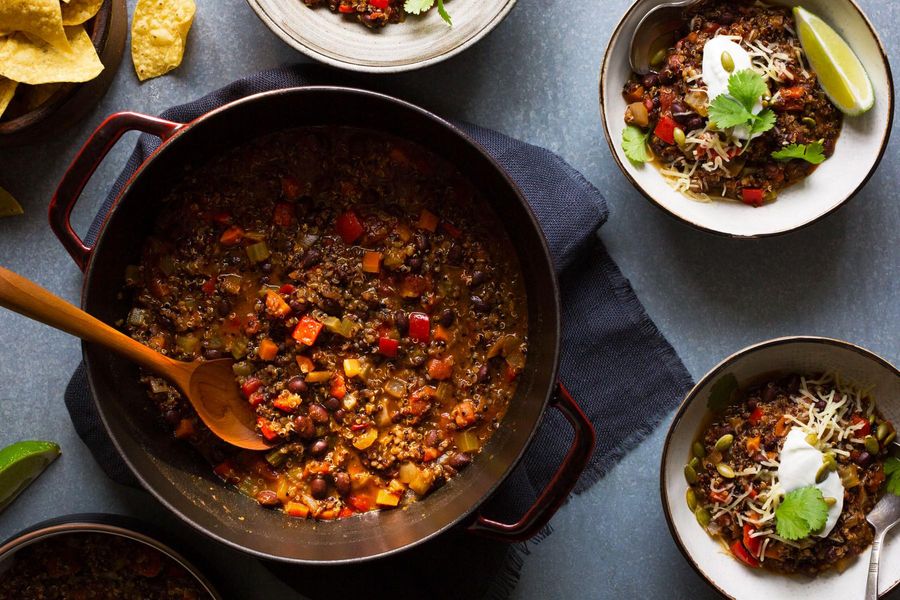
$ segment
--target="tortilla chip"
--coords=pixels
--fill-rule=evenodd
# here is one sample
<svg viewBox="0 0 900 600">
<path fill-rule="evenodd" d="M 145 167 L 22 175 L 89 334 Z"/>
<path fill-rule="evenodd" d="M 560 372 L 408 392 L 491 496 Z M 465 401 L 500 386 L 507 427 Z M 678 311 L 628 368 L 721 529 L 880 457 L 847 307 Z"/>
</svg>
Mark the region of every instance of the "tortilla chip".
<svg viewBox="0 0 900 600">
<path fill-rule="evenodd" d="M 13 32 L 18 31 L 31 33 L 60 50 L 67 50 L 69 46 L 63 24 L 61 6 L 59 0 L 1 0 L 0 5 L 0 30 Z"/>
<path fill-rule="evenodd" d="M 63 24 L 67 26 L 78 25 L 82 24 L 92 18 L 99 12 L 104 0 L 73 0 L 67 4 L 62 5 L 62 14 Z"/>
<path fill-rule="evenodd" d="M 0 188 L 0 218 L 14 216 L 24 214 L 24 211 L 21 206 L 10 193 L 1 187 Z"/>
<path fill-rule="evenodd" d="M 34 85 L 61 82 L 84 82 L 96 78 L 104 68 L 88 35 L 82 26 L 64 28 L 72 50 L 64 53 L 49 44 L 35 43 L 22 33 L 17 33 L 10 37 L 0 50 L 0 75 L 19 82 Z"/>
<path fill-rule="evenodd" d="M 196 8 L 194 0 L 138 0 L 134 13 L 132 25 L 132 57 L 136 72 L 141 81 L 165 74 L 181 64 L 185 49 L 186 40 L 192 24 Z"/>
<path fill-rule="evenodd" d="M 0 76 L 0 118 L 2 116 L 8 106 L 14 95 L 18 82 L 7 79 Z"/>
</svg>

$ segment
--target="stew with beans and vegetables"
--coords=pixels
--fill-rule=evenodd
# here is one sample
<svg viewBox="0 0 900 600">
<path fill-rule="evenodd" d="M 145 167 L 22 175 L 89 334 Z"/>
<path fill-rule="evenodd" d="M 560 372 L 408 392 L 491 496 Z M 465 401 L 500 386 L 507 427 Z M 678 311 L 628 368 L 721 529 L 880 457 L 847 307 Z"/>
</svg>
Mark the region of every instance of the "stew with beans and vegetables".
<svg viewBox="0 0 900 600">
<path fill-rule="evenodd" d="M 211 599 L 210 595 L 196 579 L 177 562 L 148 545 L 116 535 L 88 533 L 71 533 L 53 536 L 25 547 L 16 553 L 9 568 L 0 575 L 0 600 L 53 599 L 85 599 L 94 598 L 130 600 L 138 598 L 146 600 L 192 600 Z"/>
<path fill-rule="evenodd" d="M 143 375 L 150 395 L 177 438 L 191 440 L 214 465 L 215 474 L 267 507 L 282 507 L 290 516 L 332 519 L 367 511 L 406 505 L 422 497 L 469 465 L 501 422 L 525 364 L 527 348 L 527 305 L 516 255 L 497 218 L 459 171 L 418 146 L 368 131 L 335 127 L 300 129 L 268 135 L 188 173 L 186 180 L 165 199 L 166 207 L 145 246 L 140 264 L 127 268 L 126 279 L 133 306 L 124 324 L 132 338 L 179 360 L 234 358 L 234 378 L 258 416 L 258 433 L 277 446 L 268 453 L 236 452 L 220 445 L 173 386 L 156 376 Z"/>
</svg>

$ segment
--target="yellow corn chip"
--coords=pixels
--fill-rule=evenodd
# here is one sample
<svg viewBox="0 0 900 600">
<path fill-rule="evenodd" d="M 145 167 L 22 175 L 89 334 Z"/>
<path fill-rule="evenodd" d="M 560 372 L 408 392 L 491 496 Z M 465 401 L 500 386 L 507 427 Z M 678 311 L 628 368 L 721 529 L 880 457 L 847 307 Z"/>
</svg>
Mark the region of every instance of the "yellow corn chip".
<svg viewBox="0 0 900 600">
<path fill-rule="evenodd" d="M 134 13 L 132 25 L 132 57 L 136 72 L 141 81 L 162 75 L 179 66 L 182 62 L 187 37 L 191 27 L 196 8 L 193 0 L 138 0 Z"/>
<path fill-rule="evenodd" d="M 104 68 L 88 35 L 82 26 L 66 27 L 65 32 L 71 47 L 71 51 L 63 52 L 47 44 L 36 43 L 20 32 L 10 37 L 0 49 L 0 75 L 19 82 L 34 85 L 61 82 L 83 82 L 96 78 Z"/>
<path fill-rule="evenodd" d="M 24 211 L 21 206 L 10 193 L 1 187 L 0 188 L 0 218 L 14 216 L 24 214 Z"/>
<path fill-rule="evenodd" d="M 7 79 L 0 76 L 0 118 L 2 116 L 8 106 L 14 95 L 18 82 Z"/>
<path fill-rule="evenodd" d="M 69 46 L 63 24 L 61 6 L 59 0 L 0 0 L 0 30 L 13 32 L 21 31 L 30 33 L 61 50 L 67 50 Z"/>
<path fill-rule="evenodd" d="M 72 0 L 67 4 L 62 5 L 62 14 L 63 24 L 67 26 L 83 24 L 97 14 L 105 0 Z"/>
</svg>

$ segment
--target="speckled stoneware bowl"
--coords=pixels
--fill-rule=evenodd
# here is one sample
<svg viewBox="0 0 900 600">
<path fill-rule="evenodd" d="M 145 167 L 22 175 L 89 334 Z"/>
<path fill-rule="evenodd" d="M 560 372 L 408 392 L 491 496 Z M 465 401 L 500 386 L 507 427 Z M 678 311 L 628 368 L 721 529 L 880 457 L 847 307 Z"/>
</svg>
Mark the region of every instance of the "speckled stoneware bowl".
<svg viewBox="0 0 900 600">
<path fill-rule="evenodd" d="M 613 156 L 624 174 L 641 193 L 655 205 L 684 222 L 702 230 L 734 237 L 753 238 L 782 234 L 809 225 L 836 210 L 860 190 L 876 170 L 888 143 L 894 107 L 892 74 L 884 48 L 872 24 L 853 0 L 795 0 L 771 2 L 784 5 L 800 5 L 823 18 L 845 38 L 864 64 L 875 89 L 876 103 L 872 110 L 860 117 L 847 117 L 833 156 L 819 167 L 811 177 L 783 191 L 775 202 L 760 208 L 755 208 L 733 201 L 697 202 L 672 189 L 652 164 L 636 165 L 628 160 L 621 148 L 626 103 L 621 92 L 630 75 L 629 50 L 631 36 L 638 21 L 652 8 L 665 0 L 637 0 L 618 24 L 608 45 L 601 70 L 600 101 L 606 136 Z"/>
<path fill-rule="evenodd" d="M 760 376 L 775 373 L 818 373 L 835 369 L 846 379 L 875 386 L 873 392 L 882 415 L 894 423 L 900 424 L 900 371 L 884 359 L 862 348 L 843 341 L 814 337 L 790 337 L 763 342 L 740 351 L 717 365 L 691 390 L 677 412 L 665 442 L 661 468 L 661 492 L 663 509 L 674 540 L 688 561 L 702 577 L 725 597 L 737 600 L 752 600 L 789 598 L 793 600 L 855 600 L 864 598 L 869 560 L 868 552 L 863 553 L 842 575 L 834 572 L 813 579 L 805 576 L 786 576 L 744 566 L 703 530 L 688 507 L 685 498 L 688 487 L 683 474 L 684 466 L 691 455 L 691 446 L 707 415 L 707 404 L 712 386 L 724 375 L 733 373 L 741 386 L 757 381 Z M 900 532 L 896 528 L 888 536 L 881 555 L 879 589 L 882 596 L 900 584 Z"/>
<path fill-rule="evenodd" d="M 515 4 L 516 0 L 454 0 L 447 2 L 446 6 L 452 17 L 454 27 L 448 27 L 434 8 L 421 16 L 409 15 L 404 23 L 388 25 L 380 30 L 370 30 L 352 18 L 330 12 L 326 7 L 310 9 L 300 0 L 247 0 L 251 7 L 268 27 L 286 43 L 313 58 L 336 67 L 362 72 L 385 73 L 411 70 L 431 65 L 456 55 L 477 42 L 502 21 Z"/>
</svg>

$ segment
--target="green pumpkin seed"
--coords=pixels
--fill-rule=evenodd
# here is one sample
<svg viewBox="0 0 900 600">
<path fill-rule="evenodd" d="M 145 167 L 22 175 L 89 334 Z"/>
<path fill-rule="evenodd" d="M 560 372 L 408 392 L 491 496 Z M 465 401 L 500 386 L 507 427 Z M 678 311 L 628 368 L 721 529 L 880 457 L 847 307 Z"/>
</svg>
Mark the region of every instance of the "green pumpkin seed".
<svg viewBox="0 0 900 600">
<path fill-rule="evenodd" d="M 826 504 L 830 507 L 835 506 L 837 503 L 837 499 L 833 497 L 825 497 L 824 500 Z"/>
<path fill-rule="evenodd" d="M 728 479 L 732 479 L 736 476 L 734 471 L 732 467 L 727 464 L 723 463 L 719 463 L 716 467 L 720 475 Z"/>
<path fill-rule="evenodd" d="M 698 501 L 697 496 L 695 491 L 692 487 L 688 487 L 686 494 L 686 500 L 689 508 L 693 513 L 698 507 Z"/>
<path fill-rule="evenodd" d="M 694 515 L 701 526 L 705 528 L 709 525 L 712 519 L 711 515 L 706 509 L 701 507 L 694 511 Z"/>
<path fill-rule="evenodd" d="M 874 414 L 870 415 L 869 420 L 870 424 L 874 424 L 876 420 L 876 415 L 873 413 Z"/>
<path fill-rule="evenodd" d="M 872 435 L 865 436 L 864 442 L 866 450 L 873 456 L 878 454 L 881 449 L 879 441 Z"/>
<path fill-rule="evenodd" d="M 897 437 L 897 434 L 895 430 L 894 432 L 890 433 L 886 439 L 884 440 L 884 444 L 886 447 L 891 445 L 891 443 L 895 441 Z"/>
<path fill-rule="evenodd" d="M 727 51 L 723 51 L 721 58 L 721 62 L 723 67 L 728 73 L 732 73 L 735 68 L 735 63 L 733 57 Z"/>
<path fill-rule="evenodd" d="M 684 474 L 686 481 L 690 484 L 695 484 L 698 480 L 698 476 L 696 470 L 689 464 L 684 466 Z"/>
<path fill-rule="evenodd" d="M 816 127 L 817 123 L 815 119 L 807 116 L 802 118 L 802 122 L 807 125 L 811 127 Z"/>
<path fill-rule="evenodd" d="M 817 446 L 819 440 L 816 434 L 808 434 L 805 439 L 808 444 L 814 447 Z"/>
<path fill-rule="evenodd" d="M 666 49 L 659 49 L 653 56 L 650 61 L 650 66 L 656 66 L 661 65 L 664 61 L 666 57 Z"/>
<path fill-rule="evenodd" d="M 676 127 L 673 132 L 673 136 L 674 140 L 679 147 L 680 148 L 684 147 L 686 143 L 686 135 L 684 131 L 680 127 Z"/>
<path fill-rule="evenodd" d="M 727 452 L 733 444 L 734 440 L 734 436 L 731 434 L 725 434 L 718 439 L 715 445 L 716 449 L 721 452 Z"/>
<path fill-rule="evenodd" d="M 700 469 L 701 464 L 700 459 L 696 458 L 698 457 L 693 457 L 689 463 L 688 464 L 696 471 Z"/>
<path fill-rule="evenodd" d="M 815 480 L 817 484 L 821 484 L 827 479 L 831 472 L 831 470 L 826 464 L 822 464 L 817 472 Z"/>
<path fill-rule="evenodd" d="M 837 471 L 838 467 L 835 455 L 829 452 L 823 456 L 823 465 L 831 471 Z"/>
<path fill-rule="evenodd" d="M 878 427 L 876 435 L 879 441 L 884 441 L 891 432 L 890 427 L 886 422 L 882 422 Z"/>
<path fill-rule="evenodd" d="M 704 445 L 698 441 L 694 443 L 692 447 L 693 455 L 698 458 L 703 459 L 706 455 Z"/>
</svg>

